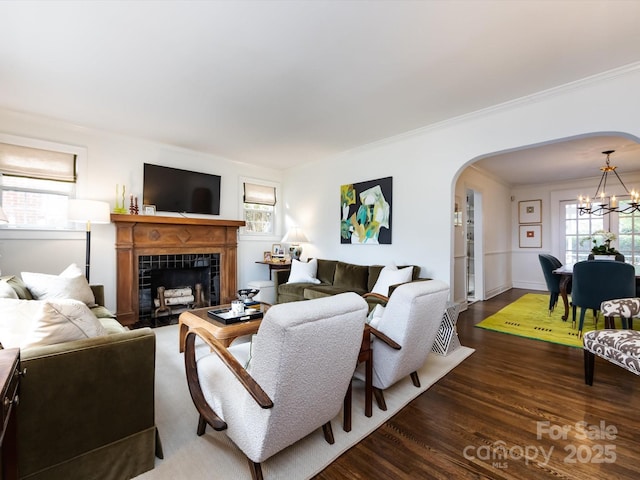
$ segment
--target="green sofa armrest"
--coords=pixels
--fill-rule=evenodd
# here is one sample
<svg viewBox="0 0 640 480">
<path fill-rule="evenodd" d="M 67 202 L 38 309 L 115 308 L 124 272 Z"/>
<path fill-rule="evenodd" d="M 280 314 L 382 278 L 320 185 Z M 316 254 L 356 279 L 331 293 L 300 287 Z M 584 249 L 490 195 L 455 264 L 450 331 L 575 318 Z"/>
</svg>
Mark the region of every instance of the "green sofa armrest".
<svg viewBox="0 0 640 480">
<path fill-rule="evenodd" d="M 104 306 L 105 305 L 104 294 L 104 286 L 102 285 L 90 285 L 90 287 L 94 295 L 96 304 L 100 306 Z"/>
<path fill-rule="evenodd" d="M 21 364 L 26 373 L 21 380 L 18 431 L 18 465 L 20 477 L 41 478 L 130 478 L 153 468 L 156 445 L 156 435 L 154 405 L 155 357 L 156 346 L 155 335 L 150 328 L 120 333 L 48 346 L 26 348 L 21 353 Z"/>
<path fill-rule="evenodd" d="M 284 284 L 288 281 L 290 273 L 290 269 L 283 269 L 279 270 L 275 270 L 272 272 L 274 275 L 274 287 L 277 293 L 278 286 Z"/>
</svg>

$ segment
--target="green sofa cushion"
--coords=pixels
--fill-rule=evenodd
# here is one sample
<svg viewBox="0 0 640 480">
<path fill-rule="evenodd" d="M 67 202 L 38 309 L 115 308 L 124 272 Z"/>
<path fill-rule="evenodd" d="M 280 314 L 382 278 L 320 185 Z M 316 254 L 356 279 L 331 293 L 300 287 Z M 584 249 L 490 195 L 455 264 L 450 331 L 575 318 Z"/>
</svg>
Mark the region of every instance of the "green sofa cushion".
<svg viewBox="0 0 640 480">
<path fill-rule="evenodd" d="M 336 287 L 340 287 L 348 291 L 353 291 L 359 294 L 367 293 L 368 289 L 369 266 L 365 266 L 350 264 L 339 261 L 336 266 L 333 285 Z"/>
<path fill-rule="evenodd" d="M 281 284 L 278 288 L 278 303 L 285 303 L 291 301 L 302 300 L 304 297 L 304 290 L 309 287 L 316 287 L 320 284 L 306 283 L 295 283 L 291 284 L 287 283 L 285 284 Z"/>
<path fill-rule="evenodd" d="M 324 284 L 333 284 L 336 267 L 338 261 L 332 260 L 328 260 L 318 259 L 318 266 L 316 278 L 317 278 Z"/>
<path fill-rule="evenodd" d="M 319 286 L 315 285 L 304 289 L 304 298 L 309 300 L 311 299 L 322 298 L 327 296 L 331 296 L 352 291 L 350 290 L 332 285 L 321 285 Z"/>
</svg>

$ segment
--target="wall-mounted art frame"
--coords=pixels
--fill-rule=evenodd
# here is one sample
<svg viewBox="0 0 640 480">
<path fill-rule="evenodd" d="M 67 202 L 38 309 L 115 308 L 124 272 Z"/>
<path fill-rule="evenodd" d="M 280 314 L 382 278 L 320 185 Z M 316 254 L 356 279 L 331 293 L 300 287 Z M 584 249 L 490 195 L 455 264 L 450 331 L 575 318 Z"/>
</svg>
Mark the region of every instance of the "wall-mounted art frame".
<svg viewBox="0 0 640 480">
<path fill-rule="evenodd" d="M 363 182 L 341 185 L 340 190 L 340 244 L 391 244 L 392 232 L 392 176 Z"/>
<path fill-rule="evenodd" d="M 519 248 L 542 248 L 542 225 L 519 225 Z"/>
<path fill-rule="evenodd" d="M 538 199 L 538 200 L 519 201 L 519 224 L 539 223 L 543 222 L 541 212 L 542 201 Z"/>
</svg>

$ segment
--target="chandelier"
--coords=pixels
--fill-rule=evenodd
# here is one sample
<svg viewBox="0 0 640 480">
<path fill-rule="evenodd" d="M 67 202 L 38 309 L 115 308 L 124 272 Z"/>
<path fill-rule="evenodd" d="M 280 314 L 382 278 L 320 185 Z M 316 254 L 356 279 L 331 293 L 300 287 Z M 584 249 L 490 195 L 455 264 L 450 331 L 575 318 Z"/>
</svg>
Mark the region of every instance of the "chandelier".
<svg viewBox="0 0 640 480">
<path fill-rule="evenodd" d="M 602 216 L 612 213 L 621 213 L 626 214 L 640 211 L 640 193 L 634 190 L 629 191 L 616 171 L 617 166 L 610 166 L 610 156 L 615 150 L 602 151 L 606 156 L 606 164 L 599 168 L 603 173 L 592 201 L 589 197 L 578 196 L 578 211 L 579 215 L 588 214 Z M 607 204 L 608 196 L 606 191 L 608 176 L 611 172 L 613 173 L 628 196 L 630 196 L 630 201 L 624 205 L 624 208 L 620 208 L 618 200 L 615 195 L 612 195 Z"/>
</svg>

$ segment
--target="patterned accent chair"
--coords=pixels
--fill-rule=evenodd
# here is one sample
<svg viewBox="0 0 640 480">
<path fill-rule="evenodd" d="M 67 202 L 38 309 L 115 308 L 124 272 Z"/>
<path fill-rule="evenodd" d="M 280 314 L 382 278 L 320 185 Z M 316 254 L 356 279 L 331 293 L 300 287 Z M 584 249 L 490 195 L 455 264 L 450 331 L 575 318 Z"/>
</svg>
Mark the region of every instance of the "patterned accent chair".
<svg viewBox="0 0 640 480">
<path fill-rule="evenodd" d="M 637 375 L 640 375 L 640 332 L 629 330 L 622 330 L 608 329 L 606 330 L 595 330 L 585 333 L 583 337 L 584 364 L 585 382 L 588 385 L 593 385 L 595 358 L 596 355 Z"/>
<path fill-rule="evenodd" d="M 635 297 L 633 298 L 625 298 L 610 300 L 602 302 L 600 309 L 605 319 L 605 328 L 615 328 L 614 321 L 614 317 L 620 317 L 623 329 L 632 328 L 632 318 L 640 316 L 640 298 Z"/>
</svg>

